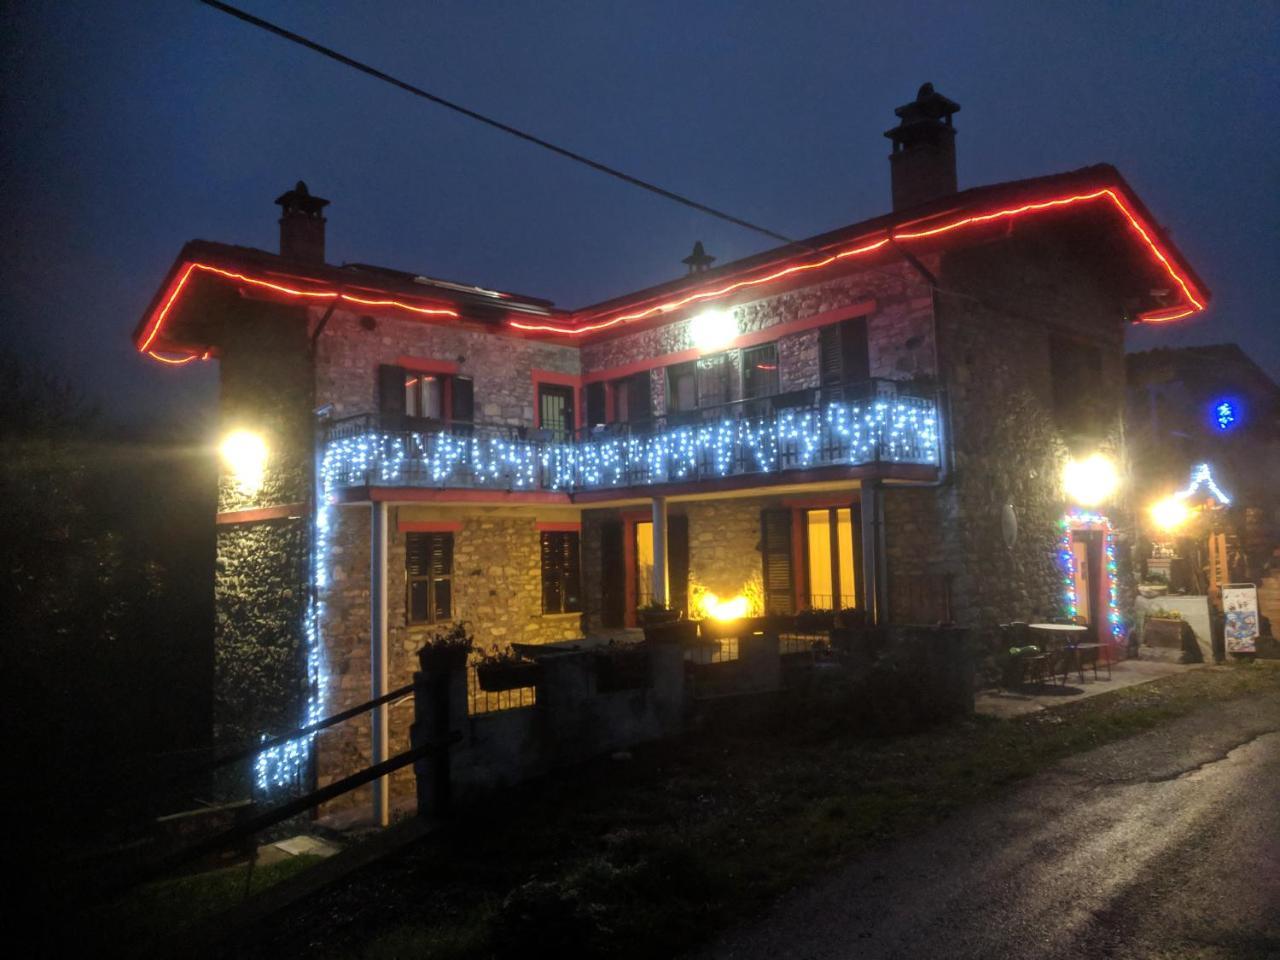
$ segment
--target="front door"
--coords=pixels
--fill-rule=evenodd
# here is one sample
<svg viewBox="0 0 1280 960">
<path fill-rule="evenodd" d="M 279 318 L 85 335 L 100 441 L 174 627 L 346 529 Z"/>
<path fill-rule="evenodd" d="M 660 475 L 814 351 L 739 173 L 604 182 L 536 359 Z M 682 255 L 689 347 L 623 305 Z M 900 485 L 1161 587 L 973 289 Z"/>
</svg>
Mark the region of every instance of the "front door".
<svg viewBox="0 0 1280 960">
<path fill-rule="evenodd" d="M 1076 529 L 1072 531 L 1071 543 L 1074 571 L 1074 585 L 1076 600 L 1076 615 L 1083 619 L 1088 627 L 1091 635 L 1090 639 L 1096 642 L 1106 634 L 1106 619 L 1109 608 L 1108 581 L 1104 574 L 1103 555 L 1104 533 L 1099 530 Z"/>
</svg>

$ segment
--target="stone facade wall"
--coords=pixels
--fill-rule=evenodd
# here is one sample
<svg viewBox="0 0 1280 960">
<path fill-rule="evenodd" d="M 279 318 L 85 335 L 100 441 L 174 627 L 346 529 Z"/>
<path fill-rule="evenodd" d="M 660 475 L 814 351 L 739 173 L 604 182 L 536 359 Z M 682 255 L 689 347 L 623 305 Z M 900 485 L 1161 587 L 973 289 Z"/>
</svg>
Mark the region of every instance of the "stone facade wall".
<svg viewBox="0 0 1280 960">
<path fill-rule="evenodd" d="M 1115 295 L 1089 279 L 1094 273 L 1069 246 L 1028 231 L 1019 237 L 948 254 L 942 265 L 937 311 L 943 384 L 950 409 L 954 468 L 950 483 L 936 490 L 887 489 L 885 500 L 889 580 L 930 574 L 951 577 L 955 620 L 982 629 L 1013 619 L 1040 619 L 1064 614 L 1063 578 L 1057 563 L 1059 520 L 1067 508 L 1060 478 L 1068 455 L 1099 450 L 1114 457 L 1126 473 L 1120 421 L 1124 383 L 1123 336 L 1120 303 Z M 1102 349 L 1102 385 L 1095 399 L 1097 429 L 1091 437 L 1066 436 L 1055 419 L 1049 337 L 1055 330 L 1085 337 Z M 1118 528 L 1117 550 L 1123 557 L 1133 524 L 1129 505 L 1123 497 L 1098 511 L 1109 515 Z M 1018 521 L 1017 540 L 1011 549 L 1004 542 L 1000 516 L 1005 503 L 1013 505 Z M 1122 583 L 1122 609 L 1129 591 Z"/>
<path fill-rule="evenodd" d="M 935 367 L 931 299 L 923 278 L 906 264 L 894 264 L 870 270 L 856 271 L 768 297 L 738 303 L 731 308 L 740 334 L 752 333 L 875 299 L 876 307 L 867 320 L 872 376 L 897 379 L 932 376 Z M 587 373 L 616 368 L 693 349 L 692 319 L 702 311 L 691 307 L 679 320 L 582 347 L 582 370 Z M 784 335 L 778 339 L 780 390 L 787 391 L 818 386 L 818 332 L 814 330 Z M 651 393 L 655 412 L 665 411 L 665 366 L 651 369 Z M 741 377 L 731 377 L 731 399 L 741 398 Z M 740 352 L 730 352 L 736 363 Z"/>
<path fill-rule="evenodd" d="M 699 610 L 698 601 L 703 591 L 709 591 L 723 600 L 745 593 L 752 602 L 754 613 L 763 613 L 763 597 L 761 539 L 761 510 L 779 504 L 778 498 L 745 498 L 683 503 L 677 506 L 688 516 L 689 536 L 690 606 L 693 611 Z"/>
<path fill-rule="evenodd" d="M 461 522 L 461 529 L 454 533 L 452 619 L 466 621 L 479 648 L 512 643 L 549 643 L 583 636 L 581 614 L 542 614 L 539 519 L 565 520 L 566 512 L 494 508 L 450 509 L 388 508 L 388 682 L 391 689 L 409 683 L 418 667 L 417 653 L 429 635 L 450 625 L 409 625 L 407 621 L 405 549 L 407 536 L 397 530 L 400 520 L 445 520 Z M 326 715 L 370 699 L 370 506 L 336 508 L 328 542 L 328 589 L 322 597 L 325 656 L 329 684 L 323 710 Z M 318 757 L 319 783 L 323 785 L 371 762 L 369 713 L 322 735 Z M 389 745 L 392 755 L 407 748 L 411 707 L 401 705 L 390 710 Z M 407 769 L 392 775 L 392 797 L 396 801 L 412 796 L 412 772 Z M 338 808 L 370 803 L 368 790 L 360 790 L 337 802 Z"/>
<path fill-rule="evenodd" d="M 378 411 L 377 377 L 380 364 L 395 364 L 401 356 L 458 363 L 460 375 L 473 377 L 476 420 L 514 426 L 532 426 L 535 400 L 532 371 L 538 369 L 573 375 L 580 372 L 578 348 L 501 335 L 470 327 L 433 324 L 382 315 L 373 320 L 373 329 L 366 329 L 359 314 L 338 310 L 332 315 L 318 341 L 316 360 L 316 392 L 318 404 L 333 403 L 335 418 Z"/>
<path fill-rule="evenodd" d="M 310 531 L 306 517 L 312 482 L 312 377 L 301 310 L 245 301 L 229 307 L 222 319 L 220 354 L 220 433 L 242 428 L 262 435 L 268 451 L 260 487 L 247 490 L 220 465 L 217 508 L 221 512 L 300 504 L 303 517 L 219 525 L 216 538 L 214 660 L 214 742 L 238 745 L 295 727 L 303 720 L 307 686 L 305 618 L 308 598 Z"/>
</svg>

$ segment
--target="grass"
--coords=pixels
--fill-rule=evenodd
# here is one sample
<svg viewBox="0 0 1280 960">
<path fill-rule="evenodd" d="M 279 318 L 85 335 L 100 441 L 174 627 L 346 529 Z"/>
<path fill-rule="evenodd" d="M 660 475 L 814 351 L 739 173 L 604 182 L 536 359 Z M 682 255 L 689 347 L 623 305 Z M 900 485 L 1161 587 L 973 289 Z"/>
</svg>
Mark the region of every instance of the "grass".
<svg viewBox="0 0 1280 960">
<path fill-rule="evenodd" d="M 314 855 L 299 855 L 264 866 L 253 867 L 251 875 L 246 863 L 207 872 L 163 879 L 146 884 L 99 909 L 90 918 L 86 936 L 91 937 L 94 929 L 109 930 L 111 942 L 147 943 L 226 910 L 317 863 L 324 858 Z"/>
<path fill-rule="evenodd" d="M 843 720 L 839 689 L 805 701 L 824 708 L 785 716 L 771 731 L 721 730 L 639 750 L 631 762 L 594 764 L 471 806 L 444 830 L 388 858 L 272 920 L 272 934 L 259 941 L 261 956 L 309 955 L 436 958 L 445 960 L 525 954 L 531 946 L 572 956 L 648 957 L 673 955 L 689 949 L 788 890 L 875 844 L 923 827 L 1069 755 L 1147 730 L 1212 702 L 1280 691 L 1280 664 L 1204 668 L 1011 720 L 972 719 L 912 735 L 871 739 L 852 736 Z"/>
</svg>

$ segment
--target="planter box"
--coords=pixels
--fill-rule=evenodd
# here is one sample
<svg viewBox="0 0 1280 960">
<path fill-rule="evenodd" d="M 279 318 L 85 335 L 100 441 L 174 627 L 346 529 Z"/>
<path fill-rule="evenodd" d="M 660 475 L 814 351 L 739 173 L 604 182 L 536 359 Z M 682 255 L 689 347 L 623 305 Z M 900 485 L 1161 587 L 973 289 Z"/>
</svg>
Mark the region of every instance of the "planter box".
<svg viewBox="0 0 1280 960">
<path fill-rule="evenodd" d="M 425 673 L 440 673 L 463 669 L 466 664 L 470 651 L 464 648 L 454 646 L 442 648 L 428 644 L 419 650 L 418 655 L 421 670 Z"/>
<path fill-rule="evenodd" d="M 499 692 L 535 686 L 540 676 L 540 665 L 534 662 L 516 662 L 500 664 L 479 665 L 475 668 L 480 689 L 486 692 Z"/>
<path fill-rule="evenodd" d="M 1189 625 L 1182 619 L 1169 619 L 1148 616 L 1144 621 L 1143 632 L 1143 641 L 1145 645 L 1157 647 L 1182 650 L 1184 631 L 1189 630 Z"/>
<path fill-rule="evenodd" d="M 642 627 L 646 628 L 678 621 L 681 615 L 680 610 L 661 609 L 657 610 L 638 610 L 638 619 Z"/>
<path fill-rule="evenodd" d="M 665 643 L 688 644 L 695 642 L 698 634 L 698 621 L 678 620 L 673 622 L 668 622 L 645 626 L 644 631 L 645 641 L 655 643 Z"/>
</svg>

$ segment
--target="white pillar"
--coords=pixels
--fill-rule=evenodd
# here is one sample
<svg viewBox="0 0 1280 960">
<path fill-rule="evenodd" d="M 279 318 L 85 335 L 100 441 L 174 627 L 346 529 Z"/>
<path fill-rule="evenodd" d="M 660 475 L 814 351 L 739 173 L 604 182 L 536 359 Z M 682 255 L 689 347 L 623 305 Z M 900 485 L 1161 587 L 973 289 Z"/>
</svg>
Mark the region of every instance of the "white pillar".
<svg viewBox="0 0 1280 960">
<path fill-rule="evenodd" d="M 388 511 L 385 502 L 373 502 L 371 517 L 370 599 L 371 607 L 371 639 L 370 654 L 371 676 L 371 700 L 385 695 L 388 686 L 387 663 L 388 643 L 387 620 L 388 598 L 387 589 Z M 384 703 L 371 711 L 371 763 L 376 764 L 386 760 L 388 755 L 388 706 Z M 373 801 L 372 808 L 374 822 L 380 826 L 388 826 L 390 819 L 389 794 L 390 786 L 388 777 L 382 777 L 372 782 Z"/>
<path fill-rule="evenodd" d="M 655 497 L 652 502 L 652 533 L 653 547 L 652 596 L 655 603 L 665 606 L 668 601 L 667 511 L 665 497 Z"/>
<path fill-rule="evenodd" d="M 861 487 L 861 529 L 863 590 L 868 624 L 880 624 L 886 621 L 886 607 L 885 592 L 887 585 L 884 581 L 882 521 L 882 494 L 880 481 L 864 481 Z"/>
</svg>

